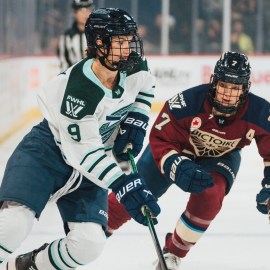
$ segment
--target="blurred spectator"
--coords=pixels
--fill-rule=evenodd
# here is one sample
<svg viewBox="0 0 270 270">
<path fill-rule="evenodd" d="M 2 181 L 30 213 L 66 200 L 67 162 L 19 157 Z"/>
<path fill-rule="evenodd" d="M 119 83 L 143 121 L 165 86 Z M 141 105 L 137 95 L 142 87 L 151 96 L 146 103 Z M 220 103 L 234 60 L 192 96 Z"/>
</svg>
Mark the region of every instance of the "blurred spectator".
<svg viewBox="0 0 270 270">
<path fill-rule="evenodd" d="M 237 21 L 241 21 L 245 29 L 246 34 L 255 38 L 256 36 L 257 9 L 257 0 L 235 0 L 233 1 L 232 2 L 232 11 L 231 16 L 232 22 Z"/>
<path fill-rule="evenodd" d="M 60 62 L 60 69 L 63 71 L 85 57 L 85 51 L 87 47 L 86 41 L 84 33 L 85 23 L 87 19 L 91 13 L 93 9 L 93 0 L 73 0 L 72 6 L 74 13 L 74 21 L 72 27 L 66 30 L 64 34 L 60 36 L 59 41 L 57 52 Z"/>
<path fill-rule="evenodd" d="M 146 25 L 139 24 L 138 27 L 138 33 L 141 38 L 142 38 L 143 42 L 144 53 L 147 54 L 157 54 L 161 51 L 159 51 L 159 46 L 158 44 L 154 44 L 148 39 L 149 33 L 149 31 Z"/>
<path fill-rule="evenodd" d="M 198 37 L 200 47 L 199 48 L 200 53 L 216 53 L 220 54 L 222 49 L 222 18 L 223 0 L 202 0 L 198 1 L 199 5 L 199 17 L 196 23 L 196 29 Z"/>
<path fill-rule="evenodd" d="M 235 21 L 234 21 L 232 26 L 231 41 L 231 50 L 234 51 L 247 54 L 253 54 L 254 52 L 254 46 L 251 37 L 244 32 L 244 26 L 242 22 L 243 21 L 237 20 Z"/>
<path fill-rule="evenodd" d="M 191 14 L 192 8 L 192 1 L 188 0 L 182 0 L 180 5 L 178 0 L 170 0 L 170 13 L 175 19 L 175 25 L 173 29 L 171 29 L 170 34 L 170 39 L 171 41 L 169 51 L 171 53 L 190 53 L 192 48 L 191 44 L 192 26 Z"/>
<path fill-rule="evenodd" d="M 158 52 L 160 52 L 161 38 L 161 32 L 162 26 L 164 22 L 163 18 L 161 14 L 157 14 L 154 20 L 154 25 L 153 29 L 149 33 L 149 41 L 153 44 L 155 44 L 155 50 L 157 49 Z M 170 33 L 174 30 L 176 22 L 175 18 L 174 18 L 170 13 L 167 21 Z M 170 47 L 173 47 L 173 43 L 171 39 L 171 37 L 169 37 L 169 43 Z"/>
<path fill-rule="evenodd" d="M 207 29 L 207 31 L 205 41 L 205 48 L 204 52 L 209 53 L 219 53 L 221 52 L 222 42 L 222 28 L 220 19 L 218 19 L 212 18 L 209 23 L 206 29 Z"/>
</svg>

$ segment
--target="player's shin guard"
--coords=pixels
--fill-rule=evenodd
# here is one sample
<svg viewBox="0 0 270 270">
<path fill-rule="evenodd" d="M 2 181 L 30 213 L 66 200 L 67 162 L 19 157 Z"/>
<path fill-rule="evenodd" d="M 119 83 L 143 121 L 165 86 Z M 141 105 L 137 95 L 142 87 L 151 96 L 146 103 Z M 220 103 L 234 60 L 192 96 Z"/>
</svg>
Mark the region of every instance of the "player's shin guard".
<svg viewBox="0 0 270 270">
<path fill-rule="evenodd" d="M 198 194 L 191 194 L 187 207 L 185 211 L 181 216 L 177 223 L 174 233 L 169 237 L 166 242 L 165 247 L 170 252 L 181 258 L 185 257 L 191 248 L 191 247 L 195 245 L 200 238 L 207 229 L 212 221 L 221 209 L 223 200 L 225 195 L 226 183 L 224 177 L 217 173 L 212 173 L 215 180 L 214 187 L 207 189 L 202 192 Z"/>
<path fill-rule="evenodd" d="M 9 201 L 3 203 L 0 212 L 0 263 L 7 259 L 7 257 L 17 249 L 30 232 L 32 228 L 33 222 L 35 217 L 35 213 L 27 207 L 17 203 Z"/>
<path fill-rule="evenodd" d="M 109 218 L 108 221 L 108 226 L 106 230 L 106 233 L 107 237 L 111 235 L 112 234 L 114 230 L 118 229 L 120 227 L 129 220 L 132 218 L 130 216 L 122 204 L 120 204 L 116 198 L 114 193 L 112 192 L 111 192 L 108 197 L 108 214 Z"/>
<path fill-rule="evenodd" d="M 75 269 L 81 265 L 85 265 L 95 260 L 101 253 L 104 247 L 106 239 L 104 232 L 101 225 L 99 224 L 89 222 L 79 223 L 68 222 L 69 232 L 66 238 L 60 239 L 53 242 L 44 250 L 38 253 L 35 260 L 36 265 L 39 270 L 53 270 L 57 269 L 66 270 Z"/>
</svg>

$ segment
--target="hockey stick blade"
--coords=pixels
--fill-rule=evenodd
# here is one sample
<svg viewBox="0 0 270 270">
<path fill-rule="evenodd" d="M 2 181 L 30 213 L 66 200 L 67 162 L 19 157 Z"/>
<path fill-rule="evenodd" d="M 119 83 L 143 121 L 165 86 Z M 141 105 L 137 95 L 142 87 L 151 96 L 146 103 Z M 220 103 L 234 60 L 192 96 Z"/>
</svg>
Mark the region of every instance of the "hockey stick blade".
<svg viewBox="0 0 270 270">
<path fill-rule="evenodd" d="M 154 225 L 153 220 L 155 217 L 152 216 L 150 211 L 145 205 L 143 209 L 142 209 L 145 216 L 146 216 L 147 222 L 148 227 L 155 247 L 162 270 L 168 270 L 160 245 L 155 229 Z M 129 155 L 129 159 L 132 167 L 133 173 L 138 173 L 138 171 L 135 163 L 134 158 L 131 152 L 131 149 L 128 149 L 127 151 Z"/>
</svg>

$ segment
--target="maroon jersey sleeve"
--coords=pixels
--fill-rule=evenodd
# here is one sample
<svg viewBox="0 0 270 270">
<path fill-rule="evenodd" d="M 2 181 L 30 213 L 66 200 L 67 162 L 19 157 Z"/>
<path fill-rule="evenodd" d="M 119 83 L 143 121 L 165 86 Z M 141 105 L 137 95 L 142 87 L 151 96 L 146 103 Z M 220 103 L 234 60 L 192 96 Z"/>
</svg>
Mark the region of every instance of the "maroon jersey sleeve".
<svg viewBox="0 0 270 270">
<path fill-rule="evenodd" d="M 189 134 L 184 128 L 183 130 L 184 121 L 178 120 L 177 121 L 168 109 L 167 102 L 161 111 L 158 116 L 154 124 L 150 133 L 150 140 L 149 140 L 152 153 L 155 161 L 162 172 L 163 170 L 161 163 L 162 159 L 168 155 L 176 153 L 181 153 L 183 149 L 182 147 L 182 143 L 184 139 L 188 139 Z"/>
</svg>

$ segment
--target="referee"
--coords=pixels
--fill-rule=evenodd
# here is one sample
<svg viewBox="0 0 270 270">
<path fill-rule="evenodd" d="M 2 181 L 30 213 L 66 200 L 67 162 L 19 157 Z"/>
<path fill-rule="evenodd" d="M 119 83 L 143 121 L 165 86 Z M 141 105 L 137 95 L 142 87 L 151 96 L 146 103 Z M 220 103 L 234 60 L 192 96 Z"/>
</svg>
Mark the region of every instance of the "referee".
<svg viewBox="0 0 270 270">
<path fill-rule="evenodd" d="M 63 71 L 85 57 L 85 51 L 87 47 L 86 40 L 84 32 L 85 28 L 85 24 L 87 19 L 91 13 L 94 7 L 93 0 L 73 0 L 72 6 L 74 13 L 74 21 L 70 29 L 68 29 L 60 36 L 57 50 L 57 54 L 59 58 L 60 62 L 60 67 L 61 71 Z"/>
</svg>

